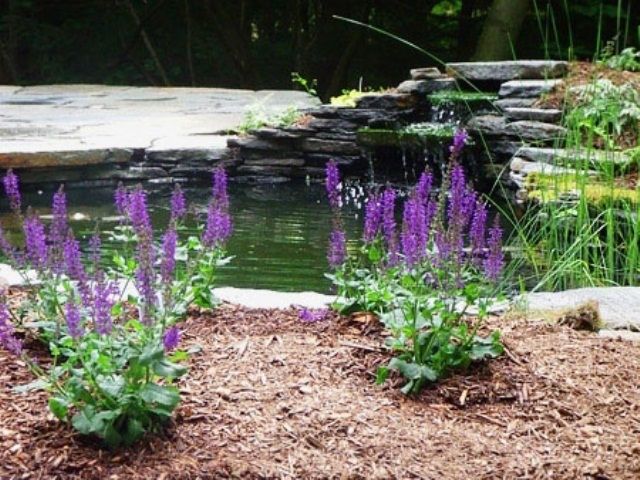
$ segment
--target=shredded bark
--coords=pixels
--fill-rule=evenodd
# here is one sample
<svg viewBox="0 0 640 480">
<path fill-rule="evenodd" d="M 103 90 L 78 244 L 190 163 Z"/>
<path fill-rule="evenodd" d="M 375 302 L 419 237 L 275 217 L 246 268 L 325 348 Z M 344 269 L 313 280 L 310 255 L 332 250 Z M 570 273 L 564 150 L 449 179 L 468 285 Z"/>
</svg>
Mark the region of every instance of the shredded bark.
<svg viewBox="0 0 640 480">
<path fill-rule="evenodd" d="M 629 342 L 599 338 L 596 334 L 534 319 L 512 318 L 490 319 L 488 327 L 501 329 L 507 349 L 505 356 L 454 375 L 411 399 L 397 391 L 402 379 L 395 377 L 383 387 L 374 385 L 375 369 L 389 358 L 380 327 L 369 319 L 332 316 L 327 321 L 303 324 L 295 310 L 251 310 L 225 304 L 211 313 L 193 311 L 184 325 L 184 347 L 202 347 L 190 360 L 190 373 L 181 385 L 183 401 L 165 434 L 146 439 L 131 449 L 112 451 L 99 448 L 97 442 L 81 437 L 47 413 L 45 393 L 16 394 L 10 388 L 32 380 L 19 361 L 0 352 L 0 478 L 173 479 L 202 478 L 554 478 L 631 479 L 640 477 L 640 346 Z"/>
</svg>

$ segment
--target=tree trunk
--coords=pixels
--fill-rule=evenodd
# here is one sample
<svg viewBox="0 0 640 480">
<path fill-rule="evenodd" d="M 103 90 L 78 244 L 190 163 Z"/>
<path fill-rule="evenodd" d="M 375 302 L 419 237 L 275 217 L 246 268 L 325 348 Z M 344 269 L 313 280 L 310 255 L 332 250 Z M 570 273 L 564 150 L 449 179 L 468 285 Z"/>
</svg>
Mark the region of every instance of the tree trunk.
<svg viewBox="0 0 640 480">
<path fill-rule="evenodd" d="M 530 0 L 494 0 L 489 11 L 482 30 L 473 59 L 477 61 L 486 60 L 504 60 L 513 58 L 513 47 L 519 35 L 524 20 L 527 14 Z"/>
</svg>

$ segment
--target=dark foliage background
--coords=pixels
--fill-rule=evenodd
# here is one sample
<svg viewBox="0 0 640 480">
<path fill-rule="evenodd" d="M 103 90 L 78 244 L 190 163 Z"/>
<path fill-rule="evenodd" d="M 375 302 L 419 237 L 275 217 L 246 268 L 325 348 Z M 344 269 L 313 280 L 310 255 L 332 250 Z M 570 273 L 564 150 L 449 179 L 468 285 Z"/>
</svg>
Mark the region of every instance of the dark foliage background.
<svg viewBox="0 0 640 480">
<path fill-rule="evenodd" d="M 335 19 L 334 15 L 349 17 L 375 25 L 416 43 L 444 60 L 467 60 L 473 54 L 492 0 L 89 0 L 0 0 L 0 83 L 68 83 L 72 82 L 147 85 L 185 85 L 256 88 L 290 88 L 292 70 L 318 80 L 319 92 L 325 97 L 346 88 L 357 88 L 361 78 L 364 85 L 374 87 L 394 85 L 406 77 L 408 68 L 434 63 L 423 55 L 379 34 Z M 592 58 L 596 49 L 599 25 L 603 42 L 613 38 L 619 44 L 637 44 L 640 19 L 640 0 L 531 0 L 518 38 L 514 40 L 513 51 L 517 57 Z"/>
</svg>

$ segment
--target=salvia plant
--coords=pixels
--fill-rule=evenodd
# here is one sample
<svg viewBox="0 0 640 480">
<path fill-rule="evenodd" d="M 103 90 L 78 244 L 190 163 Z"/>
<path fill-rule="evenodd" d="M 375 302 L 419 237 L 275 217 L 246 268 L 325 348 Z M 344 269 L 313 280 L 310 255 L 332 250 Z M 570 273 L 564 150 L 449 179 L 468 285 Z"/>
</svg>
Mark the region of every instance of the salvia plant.
<svg viewBox="0 0 640 480">
<path fill-rule="evenodd" d="M 183 235 L 186 218 L 197 214 L 189 210 L 182 190 L 177 185 L 172 193 L 170 221 L 158 240 L 151 223 L 146 192 L 139 186 L 128 190 L 121 184 L 115 192 L 115 207 L 122 219 L 113 236 L 118 245 L 110 260 L 102 247 L 99 233 L 92 236 L 84 253 L 67 221 L 67 200 L 62 186 L 53 196 L 52 220 L 48 226 L 30 209 L 23 211 L 17 176 L 10 170 L 3 179 L 4 189 L 14 214 L 23 230 L 24 246 L 12 246 L 0 227 L 0 249 L 11 264 L 23 274 L 27 285 L 28 298 L 19 305 L 11 304 L 5 292 L 0 300 L 0 345 L 23 360 L 37 378 L 35 382 L 16 390 L 45 389 L 49 394 L 48 407 L 56 417 L 71 424 L 81 434 L 97 436 L 109 446 L 130 445 L 147 432 L 157 432 L 170 417 L 181 399 L 175 382 L 187 372 L 183 364 L 189 353 L 179 348 L 181 334 L 177 324 L 184 316 L 189 305 L 214 306 L 215 300 L 211 292 L 216 266 L 225 261 L 224 246 L 232 231 L 226 175 L 222 168 L 214 170 L 212 196 L 199 235 Z M 31 332 L 48 346 L 52 359 L 35 361 L 23 347 L 23 339 Z"/>
<path fill-rule="evenodd" d="M 399 194 L 391 187 L 371 192 L 365 207 L 363 234 L 360 244 L 352 256 L 347 255 L 340 219 L 340 181 L 336 163 L 330 161 L 326 170 L 326 185 L 330 205 L 334 212 L 334 230 L 329 240 L 328 260 L 333 272 L 328 276 L 337 287 L 339 299 L 335 306 L 342 312 L 369 311 L 377 313 L 391 335 L 387 343 L 397 356 L 378 371 L 378 382 L 384 382 L 391 370 L 399 371 L 407 380 L 403 393 L 417 393 L 427 382 L 433 382 L 455 369 L 468 367 L 472 361 L 500 355 L 503 351 L 498 330 L 482 337 L 480 329 L 496 296 L 496 285 L 503 269 L 502 232 L 497 219 L 491 224 L 485 202 L 467 183 L 464 171 L 458 160 L 467 140 L 466 132 L 461 130 L 455 133 L 448 168 L 440 192 L 436 194 L 433 174 L 425 171 L 404 202 L 401 223 L 395 219 Z"/>
</svg>

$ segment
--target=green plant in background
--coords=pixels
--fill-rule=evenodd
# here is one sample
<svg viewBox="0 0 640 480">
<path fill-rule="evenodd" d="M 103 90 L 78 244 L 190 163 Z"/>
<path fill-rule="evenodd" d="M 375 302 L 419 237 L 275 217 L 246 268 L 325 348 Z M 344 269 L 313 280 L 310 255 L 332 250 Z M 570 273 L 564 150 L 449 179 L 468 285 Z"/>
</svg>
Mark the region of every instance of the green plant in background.
<svg viewBox="0 0 640 480">
<path fill-rule="evenodd" d="M 640 71 L 640 51 L 638 51 L 633 47 L 628 47 L 616 54 L 614 41 L 611 41 L 606 44 L 601 53 L 598 63 L 612 69 L 625 71 L 638 72 Z"/>
<path fill-rule="evenodd" d="M 272 127 L 281 128 L 293 126 L 301 117 L 302 115 L 296 107 L 290 106 L 280 113 L 273 114 L 269 113 L 261 106 L 255 106 L 248 110 L 245 114 L 242 122 L 236 127 L 236 131 L 241 134 L 247 134 L 254 130 L 266 127 Z"/>
<path fill-rule="evenodd" d="M 640 92 L 632 85 L 625 85 L 617 86 L 607 79 L 598 79 L 591 83 L 583 86 L 574 87 L 568 108 L 568 113 L 564 118 L 564 123 L 569 133 L 568 145 L 587 146 L 603 146 L 609 149 L 615 149 L 621 137 L 629 135 L 636 139 L 640 137 Z"/>
<path fill-rule="evenodd" d="M 329 245 L 328 260 L 335 273 L 328 275 L 338 290 L 338 303 L 334 306 L 342 312 L 371 311 L 379 315 L 390 334 L 387 344 L 397 356 L 378 371 L 378 382 L 384 382 L 392 369 L 397 371 L 408 380 L 402 390 L 406 394 L 419 392 L 426 383 L 433 382 L 457 369 L 464 369 L 474 361 L 499 356 L 503 350 L 499 333 L 495 331 L 486 336 L 480 334 L 481 327 L 495 298 L 495 283 L 500 276 L 504 261 L 501 240 L 503 230 L 496 224 L 487 229 L 488 213 L 484 203 L 467 184 L 463 168 L 456 163 L 467 138 L 465 131 L 458 131 L 454 137 L 448 174 L 438 197 L 433 196 L 433 176 L 425 171 L 404 204 L 402 227 L 398 235 L 395 217 L 396 191 L 388 186 L 382 193 L 372 193 L 368 200 L 364 222 L 363 242 L 356 256 L 347 258 L 344 233 L 340 221 L 335 222 Z M 336 164 L 331 161 L 327 168 L 327 192 L 334 214 L 339 218 L 339 177 Z M 475 309 L 473 320 L 466 316 Z"/>
<path fill-rule="evenodd" d="M 384 87 L 375 88 L 362 86 L 362 78 L 360 78 L 360 86 L 356 89 L 344 89 L 341 91 L 341 95 L 331 97 L 330 104 L 334 106 L 352 108 L 356 107 L 357 101 L 362 97 L 368 94 L 377 93 L 381 93 L 389 90 L 388 88 Z"/>
<path fill-rule="evenodd" d="M 498 96 L 494 94 L 477 91 L 472 91 L 470 92 L 458 90 L 449 90 L 447 91 L 441 91 L 432 93 L 427 96 L 431 103 L 431 104 L 438 107 L 452 105 L 463 103 L 467 105 L 488 104 L 486 105 L 491 106 L 491 102 L 497 100 Z"/>
<path fill-rule="evenodd" d="M 360 98 L 368 93 L 364 91 L 357 89 L 346 89 L 341 91 L 341 95 L 337 96 L 331 97 L 330 104 L 334 106 L 354 108 Z"/>
<path fill-rule="evenodd" d="M 291 72 L 291 80 L 293 84 L 300 87 L 311 96 L 318 97 L 317 86 L 317 80 L 315 79 L 309 80 L 300 75 L 298 72 Z"/>
<path fill-rule="evenodd" d="M 183 192 L 177 186 L 171 198 L 171 217 L 160 244 L 156 244 L 146 202 L 146 193 L 139 187 L 129 191 L 120 186 L 115 193 L 115 207 L 124 220 L 112 237 L 123 247 L 114 253 L 113 267 L 103 269 L 100 237 L 97 233 L 91 238 L 88 259 L 84 259 L 79 244 L 68 224 L 66 196 L 62 188 L 53 196 L 53 220 L 48 230 L 33 211 L 23 214 L 17 177 L 9 170 L 3 181 L 12 210 L 24 232 L 24 249 L 18 249 L 9 243 L 0 229 L 0 248 L 10 262 L 30 283 L 29 270 L 36 272 L 38 285 L 28 284 L 27 297 L 18 308 L 11 308 L 3 294 L 0 300 L 0 345 L 21 358 L 37 378 L 36 382 L 16 390 L 44 389 L 49 392 L 49 408 L 56 417 L 71 424 L 79 433 L 98 437 L 111 447 L 132 444 L 147 432 L 157 432 L 171 416 L 181 399 L 175 384 L 188 370 L 179 363 L 187 360 L 187 351 L 177 349 L 181 335 L 176 323 L 184 317 L 190 303 L 210 308 L 217 303 L 211 293 L 216 266 L 224 260 L 224 244 L 232 229 L 225 174 L 221 168 L 214 172 L 213 194 L 208 208 L 206 223 L 200 236 L 180 241 L 181 222 L 188 212 Z M 52 359 L 46 366 L 36 363 L 23 348 L 15 329 L 32 333 L 49 348 Z"/>
</svg>

